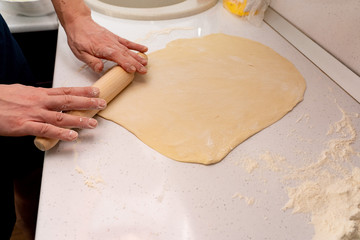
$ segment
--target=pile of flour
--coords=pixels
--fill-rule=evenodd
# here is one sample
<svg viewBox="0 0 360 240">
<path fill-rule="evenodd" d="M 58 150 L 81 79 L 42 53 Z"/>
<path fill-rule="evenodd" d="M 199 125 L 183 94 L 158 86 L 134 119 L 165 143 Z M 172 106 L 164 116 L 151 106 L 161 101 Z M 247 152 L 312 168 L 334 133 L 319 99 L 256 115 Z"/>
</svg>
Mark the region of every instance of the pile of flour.
<svg viewBox="0 0 360 240">
<path fill-rule="evenodd" d="M 326 143 L 325 148 L 316 160 L 300 168 L 290 165 L 286 158 L 275 153 L 268 151 L 259 155 L 258 159 L 247 158 L 241 159 L 241 165 L 238 161 L 236 165 L 240 165 L 249 173 L 253 173 L 256 169 L 261 167 L 259 162 L 264 163 L 267 170 L 281 174 L 283 183 L 287 186 L 292 186 L 287 188 L 288 200 L 282 210 L 292 209 L 292 213 L 303 213 L 311 215 L 311 223 L 314 227 L 315 233 L 312 240 L 351 240 L 360 239 L 360 168 L 353 165 L 355 162 L 360 160 L 360 153 L 355 148 L 354 144 L 357 138 L 357 132 L 353 125 L 352 120 L 360 118 L 358 113 L 347 113 L 339 107 L 342 114 L 341 120 L 329 126 L 329 130 L 327 136 L 330 140 Z M 308 122 L 309 116 L 304 114 L 298 122 L 303 120 Z"/>
<path fill-rule="evenodd" d="M 326 149 L 322 151 L 317 161 L 302 168 L 295 170 L 283 178 L 298 181 L 298 186 L 287 189 L 289 200 L 283 209 L 293 209 L 293 213 L 309 213 L 311 216 L 311 223 L 314 225 L 315 233 L 313 240 L 335 240 L 360 239 L 360 168 L 353 166 L 353 162 L 360 159 L 360 153 L 355 150 L 353 145 L 357 138 L 357 134 L 352 122 L 352 118 L 359 118 L 359 114 L 349 114 L 340 108 L 342 115 L 342 119 L 331 125 L 327 134 L 332 137 L 326 144 Z"/>
</svg>

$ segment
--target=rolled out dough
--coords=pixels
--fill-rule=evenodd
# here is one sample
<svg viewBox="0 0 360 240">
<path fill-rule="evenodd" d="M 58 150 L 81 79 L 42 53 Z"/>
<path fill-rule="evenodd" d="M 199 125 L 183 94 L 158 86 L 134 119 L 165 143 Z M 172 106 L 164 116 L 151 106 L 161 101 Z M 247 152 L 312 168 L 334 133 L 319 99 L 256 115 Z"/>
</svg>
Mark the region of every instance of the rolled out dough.
<svg viewBox="0 0 360 240">
<path fill-rule="evenodd" d="M 296 104 L 302 100 L 306 86 L 304 79 L 293 64 L 268 47 L 254 41 L 238 37 L 221 34 L 214 34 L 203 37 L 192 39 L 180 39 L 170 42 L 165 48 L 149 54 L 148 74 L 144 75 L 138 75 L 130 85 L 110 103 L 108 107 L 98 115 L 120 124 L 138 137 L 144 143 L 166 156 L 177 161 L 207 164 L 212 164 L 220 161 L 236 146 L 254 134 L 277 121 L 293 108 Z"/>
</svg>

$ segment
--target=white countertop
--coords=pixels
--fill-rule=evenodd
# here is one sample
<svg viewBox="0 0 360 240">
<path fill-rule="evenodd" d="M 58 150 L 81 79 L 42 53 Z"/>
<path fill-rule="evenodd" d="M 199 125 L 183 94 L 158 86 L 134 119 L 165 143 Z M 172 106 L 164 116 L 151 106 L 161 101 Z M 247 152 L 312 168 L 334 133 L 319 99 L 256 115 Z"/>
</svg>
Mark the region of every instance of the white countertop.
<svg viewBox="0 0 360 240">
<path fill-rule="evenodd" d="M 163 156 L 144 144 L 125 129 L 111 122 L 98 117 L 99 125 L 95 130 L 80 130 L 78 142 L 62 142 L 46 153 L 36 236 L 36 240 L 85 239 L 180 239 L 220 239 L 225 240 L 242 239 L 303 240 L 312 238 L 314 229 L 309 223 L 309 216 L 280 210 L 288 200 L 284 185 L 279 174 L 262 167 L 250 174 L 238 162 L 245 157 L 255 157 L 267 151 L 284 156 L 288 162 L 294 164 L 304 161 L 299 151 L 306 151 L 309 159 L 316 159 L 322 150 L 329 124 L 340 120 L 342 115 L 337 105 L 348 112 L 360 112 L 360 105 L 324 73 L 286 40 L 266 24 L 256 27 L 227 12 L 219 3 L 216 7 L 195 16 L 167 21 L 137 21 L 116 19 L 93 12 L 93 16 L 96 21 L 121 36 L 147 45 L 150 52 L 164 47 L 167 42 L 179 38 L 191 38 L 219 32 L 244 37 L 258 41 L 270 47 L 291 61 L 303 75 L 307 83 L 307 88 L 304 100 L 291 112 L 277 122 L 236 147 L 222 162 L 209 166 L 176 162 Z M 90 85 L 100 77 L 87 68 L 81 68 L 84 64 L 75 58 L 67 45 L 64 31 L 60 27 L 54 78 L 54 87 Z M 359 119 L 353 122 L 356 129 L 360 129 Z M 299 121 L 304 115 L 308 116 L 307 121 Z M 241 194 L 245 199 L 237 198 L 235 194 Z M 246 197 L 255 201 L 246 203 Z M 299 138 L 313 141 L 300 141 Z M 294 135 L 294 127 L 298 135 Z"/>
</svg>

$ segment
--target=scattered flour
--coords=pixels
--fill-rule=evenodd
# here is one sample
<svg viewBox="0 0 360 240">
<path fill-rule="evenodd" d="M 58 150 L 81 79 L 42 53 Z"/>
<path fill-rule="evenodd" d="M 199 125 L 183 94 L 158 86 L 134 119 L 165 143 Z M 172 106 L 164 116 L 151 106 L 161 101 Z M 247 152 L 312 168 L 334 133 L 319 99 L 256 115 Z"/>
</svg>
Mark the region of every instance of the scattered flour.
<svg viewBox="0 0 360 240">
<path fill-rule="evenodd" d="M 293 209 L 293 213 L 306 213 L 311 215 L 311 223 L 314 225 L 315 233 L 313 240 L 341 240 L 360 239 L 360 168 L 356 167 L 352 164 L 354 160 L 359 160 L 360 153 L 355 150 L 353 146 L 357 138 L 357 134 L 351 120 L 354 118 L 359 118 L 359 114 L 349 114 L 339 107 L 342 114 L 341 120 L 331 125 L 327 134 L 333 138 L 328 141 L 326 145 L 326 149 L 322 151 L 316 162 L 295 170 L 283 178 L 288 179 L 296 180 L 298 183 L 296 187 L 291 187 L 287 189 L 289 199 L 283 209 Z"/>
<path fill-rule="evenodd" d="M 261 167 L 268 171 L 275 172 L 282 175 L 282 182 L 287 186 L 292 186 L 287 188 L 288 200 L 282 210 L 292 209 L 292 213 L 303 213 L 311 215 L 311 223 L 314 227 L 315 233 L 312 240 L 360 240 L 360 168 L 353 165 L 355 162 L 360 160 L 360 151 L 355 149 L 354 144 L 357 139 L 357 133 L 352 122 L 353 119 L 360 119 L 360 113 L 346 113 L 339 105 L 338 107 L 342 114 L 342 118 L 337 122 L 330 125 L 327 134 L 330 140 L 327 141 L 323 151 L 319 155 L 317 161 L 309 163 L 302 167 L 291 166 L 284 157 L 269 151 L 259 154 L 258 159 L 249 158 L 247 157 L 239 161 L 247 172 L 251 173 L 256 169 Z M 254 202 L 254 198 L 247 198 L 239 193 L 235 193 L 232 198 L 244 199 L 251 206 Z M 302 122 L 308 124 L 310 117 L 308 114 L 303 114 L 300 118 L 296 120 L 296 123 Z M 293 130 L 290 134 L 300 140 Z M 301 152 L 300 156 L 305 157 L 307 153 Z"/>
<path fill-rule="evenodd" d="M 259 163 L 255 160 L 252 158 L 246 158 L 242 160 L 243 165 L 242 163 L 244 169 L 249 173 L 253 173 L 253 171 L 259 167 Z"/>
<path fill-rule="evenodd" d="M 94 175 L 95 174 L 90 174 L 85 171 L 79 166 L 77 162 L 78 156 L 78 152 L 76 148 L 76 146 L 79 142 L 81 140 L 76 140 L 76 141 L 73 146 L 74 160 L 75 166 L 74 170 L 80 175 L 82 176 L 85 186 L 89 187 L 90 188 L 96 188 L 99 183 L 104 183 L 104 181 L 102 177 L 98 174 Z M 98 168 L 97 170 L 99 170 Z"/>
<path fill-rule="evenodd" d="M 245 200 L 245 201 L 249 206 L 254 204 L 255 203 L 255 199 L 254 197 L 250 197 L 244 196 L 239 193 L 235 193 L 232 197 L 233 199 L 237 198 L 240 199 Z"/>
<path fill-rule="evenodd" d="M 100 175 L 90 175 L 85 173 L 83 169 L 82 169 L 78 166 L 76 166 L 75 169 L 79 174 L 83 176 L 83 180 L 85 185 L 90 188 L 96 188 L 96 185 L 100 183 L 104 183 L 104 181 Z"/>
<path fill-rule="evenodd" d="M 360 239 L 359 231 L 360 223 L 360 213 L 359 209 L 360 199 L 360 168 L 354 168 L 351 174 L 345 178 L 341 178 L 335 177 L 325 170 L 316 180 L 309 180 L 302 183 L 298 187 L 288 189 L 289 200 L 285 206 L 284 210 L 292 208 L 294 213 L 311 213 L 311 223 L 314 225 L 315 233 L 313 240 L 331 240 Z"/>
<path fill-rule="evenodd" d="M 145 37 L 141 38 L 135 40 L 135 42 L 142 42 L 147 41 L 156 37 L 159 35 L 167 35 L 176 30 L 192 30 L 195 28 L 193 27 L 174 27 L 170 28 L 167 28 L 159 30 L 151 31 L 146 34 Z"/>
<path fill-rule="evenodd" d="M 305 118 L 306 124 L 308 122 L 310 118 L 309 114 L 304 114 L 300 116 L 296 121 L 296 123 L 297 123 L 304 120 Z"/>
<path fill-rule="evenodd" d="M 269 152 L 271 151 L 267 151 L 259 156 L 261 160 L 262 160 L 266 163 L 267 167 L 267 169 L 272 171 L 275 172 L 280 172 L 284 170 L 285 162 L 286 162 L 286 158 L 277 154 L 273 153 Z"/>
</svg>

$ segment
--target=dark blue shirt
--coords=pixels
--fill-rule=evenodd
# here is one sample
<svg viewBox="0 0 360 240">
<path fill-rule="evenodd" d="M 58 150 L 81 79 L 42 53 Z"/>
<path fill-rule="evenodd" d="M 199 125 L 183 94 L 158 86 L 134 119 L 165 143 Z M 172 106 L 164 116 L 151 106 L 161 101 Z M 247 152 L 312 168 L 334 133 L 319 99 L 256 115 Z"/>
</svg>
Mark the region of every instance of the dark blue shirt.
<svg viewBox="0 0 360 240">
<path fill-rule="evenodd" d="M 32 85 L 34 79 L 28 64 L 21 50 L 21 49 L 12 35 L 4 19 L 0 13 L 0 84 L 8 84 L 19 83 L 27 85 Z M 28 40 L 31 41 L 31 39 Z"/>
</svg>

